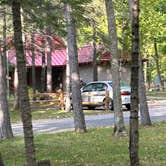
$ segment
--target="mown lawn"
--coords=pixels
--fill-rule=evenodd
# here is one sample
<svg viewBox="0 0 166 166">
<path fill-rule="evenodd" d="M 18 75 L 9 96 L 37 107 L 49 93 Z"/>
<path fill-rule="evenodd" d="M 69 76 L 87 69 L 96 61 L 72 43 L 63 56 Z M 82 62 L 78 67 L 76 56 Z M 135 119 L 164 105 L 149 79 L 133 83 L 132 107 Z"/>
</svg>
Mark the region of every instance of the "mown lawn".
<svg viewBox="0 0 166 166">
<path fill-rule="evenodd" d="M 166 99 L 166 90 L 164 91 L 155 91 L 147 92 L 147 96 L 158 97 L 165 97 Z"/>
<path fill-rule="evenodd" d="M 71 117 L 73 116 L 73 113 L 71 112 L 65 112 L 60 110 L 52 109 L 37 109 L 32 111 L 32 116 L 33 120 L 51 119 L 59 119 Z M 95 115 L 102 114 L 111 113 L 111 111 L 97 110 L 84 110 L 84 114 L 87 115 Z M 14 123 L 19 122 L 21 121 L 20 116 L 20 115 L 19 111 L 10 111 L 11 118 L 11 122 Z"/>
<path fill-rule="evenodd" d="M 37 105 L 30 105 L 33 107 L 32 112 L 32 116 L 33 120 L 51 119 L 59 119 L 71 117 L 73 116 L 73 113 L 71 112 L 67 112 L 59 110 L 55 105 L 42 104 L 40 103 Z M 12 123 L 19 122 L 21 121 L 20 116 L 20 112 L 17 110 L 13 110 L 13 104 L 10 104 L 10 113 L 11 121 Z M 105 114 L 109 112 L 110 112 L 114 113 L 110 110 L 111 111 L 107 111 L 100 109 L 96 110 L 84 110 L 84 114 L 86 115 L 90 115 Z"/>
<path fill-rule="evenodd" d="M 112 136 L 113 128 L 98 128 L 96 129 L 90 129 L 87 133 L 83 134 L 77 134 L 73 132 L 66 132 L 54 134 L 44 134 L 35 136 L 35 140 L 37 159 L 39 160 L 43 159 L 47 159 L 51 160 L 52 166 L 125 166 L 129 165 L 128 148 L 128 137 L 122 138 L 115 138 Z M 162 166 L 166 165 L 166 161 L 165 157 L 166 151 L 166 133 L 165 135 L 166 127 L 166 121 L 158 123 L 154 123 L 152 127 L 140 127 L 140 162 L 142 166 Z M 0 142 L 0 150 L 6 166 L 22 166 L 25 164 L 24 151 L 23 139 L 20 137 L 9 140 L 4 140 Z"/>
</svg>

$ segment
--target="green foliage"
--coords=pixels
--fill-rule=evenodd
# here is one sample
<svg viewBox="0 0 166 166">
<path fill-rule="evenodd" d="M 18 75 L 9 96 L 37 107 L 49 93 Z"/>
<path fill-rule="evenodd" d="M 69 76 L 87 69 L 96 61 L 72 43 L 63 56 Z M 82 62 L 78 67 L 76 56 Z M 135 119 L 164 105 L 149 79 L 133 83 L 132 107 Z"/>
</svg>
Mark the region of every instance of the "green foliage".
<svg viewBox="0 0 166 166">
<path fill-rule="evenodd" d="M 149 0 L 151 1 L 142 0 L 140 6 L 141 4 L 141 10 L 140 15 L 141 13 L 140 21 L 141 33 L 140 31 L 141 39 L 141 51 L 144 57 L 148 57 L 149 62 L 151 67 L 150 68 L 150 72 L 148 73 L 152 73 L 152 80 L 156 73 L 156 68 L 154 56 L 155 53 L 154 48 L 154 38 L 156 38 L 157 39 L 159 59 L 159 63 L 161 71 L 161 74 L 166 75 L 166 61 L 165 57 L 166 51 L 166 42 L 165 38 L 166 34 L 166 16 L 164 11 L 163 11 L 165 7 L 165 0 Z"/>
<path fill-rule="evenodd" d="M 80 134 L 73 132 L 68 132 L 52 134 L 41 134 L 35 136 L 35 142 L 36 148 L 37 160 L 50 159 L 53 166 L 67 166 L 90 165 L 94 166 L 109 165 L 120 166 L 129 165 L 128 148 L 128 137 L 123 138 L 113 137 L 111 133 L 113 132 L 113 128 L 97 128 L 95 129 L 91 129 L 85 134 Z M 156 123 L 151 127 L 140 127 L 140 164 L 143 166 L 151 165 L 160 166 L 166 164 L 165 158 L 166 150 L 166 142 L 165 144 L 166 137 L 165 133 L 166 123 L 165 121 Z M 4 140 L 0 142 L 1 149 L 2 153 L 2 156 L 6 166 L 16 165 L 21 166 L 25 164 L 24 151 L 24 145 L 23 138 L 18 137 L 11 140 Z"/>
<path fill-rule="evenodd" d="M 107 32 L 107 26 L 105 12 L 105 7 L 103 2 L 99 0 L 93 0 L 92 2 L 85 5 L 85 9 L 84 16 L 85 20 L 83 25 L 79 27 L 79 33 L 78 38 L 80 45 L 84 45 L 87 44 L 92 43 L 93 39 L 93 33 L 94 25 L 96 28 L 96 34 L 97 32 L 96 38 L 96 42 L 99 43 L 103 43 L 102 36 L 99 34 L 106 34 Z"/>
<path fill-rule="evenodd" d="M 66 23 L 64 15 L 64 3 L 70 3 L 73 9 L 73 14 L 77 29 L 77 33 L 78 43 L 79 46 L 85 45 L 93 42 L 93 25 L 97 26 L 96 27 L 96 40 L 97 44 L 101 43 L 105 46 L 108 47 L 111 42 L 108 37 L 107 24 L 104 1 L 96 0 L 39 0 L 35 1 L 29 0 L 20 1 L 22 8 L 22 13 L 24 20 L 24 31 L 29 34 L 32 32 L 40 31 L 44 32 L 47 26 L 51 27 L 52 33 L 56 34 L 62 38 L 66 38 Z M 140 43 L 142 56 L 149 59 L 149 62 L 151 67 L 149 73 L 152 73 L 152 80 L 156 72 L 154 57 L 154 38 L 156 38 L 158 46 L 160 62 L 161 74 L 166 75 L 166 13 L 166 0 L 141 0 L 140 3 Z M 119 45 L 119 49 L 126 51 L 130 51 L 131 43 L 130 37 L 131 37 L 130 27 L 129 12 L 129 7 L 128 0 L 117 0 L 113 1 L 114 5 L 116 20 L 117 30 Z M 8 36 L 12 34 L 12 22 L 11 13 L 8 7 L 7 18 L 7 24 Z M 1 5 L 7 4 L 11 5 L 11 0 L 0 0 Z M 1 31 L 0 36 L 2 36 L 2 22 L 0 22 Z"/>
</svg>

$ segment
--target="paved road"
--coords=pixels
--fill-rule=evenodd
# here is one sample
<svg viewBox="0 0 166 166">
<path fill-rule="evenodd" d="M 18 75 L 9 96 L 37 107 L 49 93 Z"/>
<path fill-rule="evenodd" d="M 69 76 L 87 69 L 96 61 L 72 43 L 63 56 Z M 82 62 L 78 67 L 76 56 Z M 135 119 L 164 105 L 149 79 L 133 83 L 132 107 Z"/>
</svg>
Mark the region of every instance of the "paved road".
<svg viewBox="0 0 166 166">
<path fill-rule="evenodd" d="M 65 118 L 67 119 L 53 120 L 46 120 L 34 121 L 33 124 L 34 133 L 36 134 L 39 133 L 51 133 L 65 131 L 69 130 L 73 130 L 74 128 L 73 122 L 73 118 Z M 87 128 L 100 127 L 108 126 L 112 126 L 114 121 L 114 114 L 112 113 L 107 113 L 109 114 L 99 115 L 93 115 L 85 116 Z M 159 101 L 152 101 L 149 103 L 149 107 L 151 119 L 153 121 L 159 121 L 166 120 L 166 100 L 161 100 Z M 18 124 L 12 124 L 14 135 L 22 135 L 23 133 L 22 124 L 20 123 Z M 124 119 L 126 124 L 128 124 L 129 120 L 129 114 L 131 114 L 127 111 L 125 112 L 124 113 Z"/>
</svg>

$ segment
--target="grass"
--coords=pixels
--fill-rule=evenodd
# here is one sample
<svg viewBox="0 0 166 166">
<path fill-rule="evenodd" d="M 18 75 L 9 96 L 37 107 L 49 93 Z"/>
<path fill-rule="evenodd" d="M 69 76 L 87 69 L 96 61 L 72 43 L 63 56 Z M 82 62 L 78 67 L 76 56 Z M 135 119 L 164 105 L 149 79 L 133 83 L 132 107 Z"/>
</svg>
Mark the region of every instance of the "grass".
<svg viewBox="0 0 166 166">
<path fill-rule="evenodd" d="M 32 116 L 33 120 L 51 119 L 59 119 L 71 117 L 73 116 L 73 113 L 71 112 L 67 112 L 59 110 L 55 109 L 57 108 L 52 108 L 48 109 L 47 107 L 43 109 L 39 108 L 36 107 L 36 108 L 32 110 Z M 20 116 L 20 112 L 12 109 L 9 110 L 11 110 L 10 112 L 11 122 L 14 123 L 19 122 L 21 121 Z M 84 114 L 87 115 L 91 115 L 104 114 L 108 113 L 108 111 L 100 110 L 84 110 Z"/>
<path fill-rule="evenodd" d="M 54 134 L 44 134 L 35 136 L 36 154 L 38 160 L 47 159 L 51 160 L 52 166 L 125 166 L 129 165 L 128 144 L 128 137 L 122 138 L 116 138 L 112 136 L 113 128 L 97 128 L 95 129 L 90 129 L 86 134 L 80 134 L 72 132 L 66 132 Z M 142 166 L 162 166 L 166 165 L 165 155 L 166 153 L 166 133 L 165 135 L 166 127 L 166 121 L 162 121 L 164 122 L 154 123 L 152 127 L 140 127 L 140 162 Z M 24 151 L 23 139 L 20 137 L 9 140 L 1 140 L 0 145 L 3 159 L 5 163 L 5 166 L 22 166 L 25 164 Z"/>
<path fill-rule="evenodd" d="M 158 97 L 165 97 L 166 99 L 166 91 L 150 91 L 152 92 L 147 92 L 147 96 Z"/>
</svg>

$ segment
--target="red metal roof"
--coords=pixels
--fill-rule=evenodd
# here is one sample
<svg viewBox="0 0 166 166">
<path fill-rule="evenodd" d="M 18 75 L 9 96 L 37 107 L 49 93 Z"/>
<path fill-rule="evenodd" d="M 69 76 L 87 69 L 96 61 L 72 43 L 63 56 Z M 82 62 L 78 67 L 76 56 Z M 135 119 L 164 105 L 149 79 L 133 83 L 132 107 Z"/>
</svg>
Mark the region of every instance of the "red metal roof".
<svg viewBox="0 0 166 166">
<path fill-rule="evenodd" d="M 78 50 L 78 56 L 79 64 L 92 63 L 93 61 L 93 47 L 91 45 L 87 45 L 87 46 L 80 47 Z M 54 50 L 53 49 L 52 56 L 52 66 L 65 66 L 66 64 L 66 54 L 67 56 L 66 48 L 60 48 L 62 49 Z M 38 51 L 35 51 L 35 65 L 37 66 L 41 66 L 42 64 L 42 53 Z M 16 62 L 15 53 L 14 49 L 10 49 L 9 52 L 9 61 L 11 64 L 15 64 Z M 32 66 L 32 57 L 31 59 L 32 54 L 31 50 L 27 50 L 26 53 L 26 60 L 27 66 Z M 101 57 L 100 61 L 110 61 L 111 57 L 109 53 L 104 53 Z M 47 64 L 47 61 L 46 62 Z"/>
</svg>

